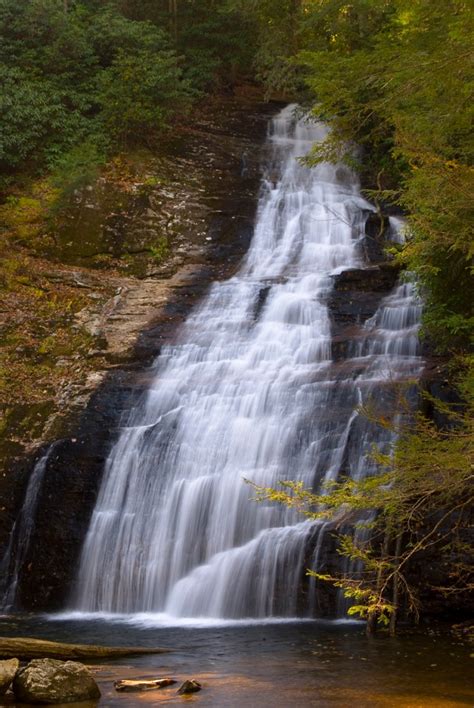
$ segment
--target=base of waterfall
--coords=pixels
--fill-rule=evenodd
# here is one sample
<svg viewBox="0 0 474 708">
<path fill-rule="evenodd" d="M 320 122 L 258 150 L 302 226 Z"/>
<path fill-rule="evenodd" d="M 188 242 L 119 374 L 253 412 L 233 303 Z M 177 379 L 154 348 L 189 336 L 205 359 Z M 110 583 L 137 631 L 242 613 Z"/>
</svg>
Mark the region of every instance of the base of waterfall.
<svg viewBox="0 0 474 708">
<path fill-rule="evenodd" d="M 183 707 L 183 700 L 201 701 L 203 705 L 224 708 L 257 705 L 261 708 L 313 708 L 358 706 L 377 706 L 395 708 L 410 706 L 435 706 L 439 708 L 473 708 L 474 690 L 466 680 L 472 667 L 471 650 L 461 637 L 450 635 L 449 626 L 428 625 L 423 631 L 403 632 L 395 639 L 381 634 L 368 642 L 363 623 L 292 621 L 187 628 L 126 624 L 110 620 L 76 618 L 62 621 L 53 621 L 45 616 L 28 614 L 0 618 L 0 636 L 30 636 L 94 645 L 153 647 L 157 645 L 174 649 L 169 653 L 130 656 L 125 659 L 93 660 L 91 669 L 102 695 L 100 705 L 108 708 L 159 705 Z M 179 684 L 155 691 L 135 694 L 120 693 L 114 687 L 114 681 L 147 679 L 173 676 Z M 196 679 L 203 687 L 203 691 L 187 699 L 176 692 L 184 679 Z M 12 705 L 13 697 L 3 701 L 4 706 Z"/>
<path fill-rule="evenodd" d="M 360 620 L 350 619 L 319 619 L 304 617 L 275 617 L 233 619 L 206 617 L 178 617 L 165 613 L 144 612 L 127 614 L 100 612 L 83 612 L 73 611 L 44 615 L 44 619 L 54 622 L 67 622 L 71 621 L 86 622 L 99 622 L 130 625 L 139 628 L 183 628 L 196 629 L 256 626 L 305 624 L 362 624 Z"/>
</svg>

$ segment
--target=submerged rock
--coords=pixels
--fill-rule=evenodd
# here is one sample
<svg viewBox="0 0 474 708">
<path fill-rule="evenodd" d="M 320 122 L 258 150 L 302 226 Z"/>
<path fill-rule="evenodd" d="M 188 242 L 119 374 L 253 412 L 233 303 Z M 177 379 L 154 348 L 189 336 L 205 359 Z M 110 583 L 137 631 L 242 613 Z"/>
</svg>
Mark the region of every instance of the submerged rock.
<svg viewBox="0 0 474 708">
<path fill-rule="evenodd" d="M 19 667 L 19 660 L 15 658 L 10 660 L 0 661 L 0 695 L 4 695 L 15 677 Z"/>
<path fill-rule="evenodd" d="M 177 693 L 182 695 L 196 692 L 200 691 L 202 687 L 200 683 L 193 679 L 191 680 L 186 680 L 181 686 L 178 690 Z"/>
<path fill-rule="evenodd" d="M 16 700 L 35 704 L 40 703 L 47 704 L 68 703 L 99 699 L 101 694 L 96 682 L 87 668 L 81 663 L 70 661 L 64 662 L 53 659 L 35 659 L 16 675 L 13 685 Z"/>
</svg>

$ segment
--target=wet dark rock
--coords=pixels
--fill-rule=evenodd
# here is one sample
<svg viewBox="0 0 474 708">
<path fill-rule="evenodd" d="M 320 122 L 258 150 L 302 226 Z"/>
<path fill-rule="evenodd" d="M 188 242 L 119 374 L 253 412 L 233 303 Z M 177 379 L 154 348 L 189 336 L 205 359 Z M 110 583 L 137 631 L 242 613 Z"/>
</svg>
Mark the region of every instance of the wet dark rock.
<svg viewBox="0 0 474 708">
<path fill-rule="evenodd" d="M 329 293 L 327 302 L 335 327 L 335 334 L 339 334 L 341 326 L 361 324 L 374 315 L 383 297 L 387 295 L 394 286 L 399 275 L 399 270 L 391 262 L 365 268 L 358 268 L 348 269 L 339 274 L 332 276 L 334 287 Z"/>
<path fill-rule="evenodd" d="M 186 680 L 181 686 L 178 690 L 177 693 L 182 695 L 194 693 L 200 691 L 202 687 L 200 683 L 193 679 L 191 680 Z"/>
<path fill-rule="evenodd" d="M 429 358 L 420 383 L 421 389 L 429 395 L 422 400 L 422 412 L 429 418 L 433 420 L 438 428 L 442 429 L 446 429 L 454 427 L 458 424 L 456 420 L 452 415 L 448 415 L 435 404 L 435 401 L 439 401 L 443 404 L 447 405 L 450 411 L 454 413 L 461 413 L 465 405 L 456 386 L 449 380 L 449 363 L 445 361 L 439 361 L 439 358 L 432 357 Z"/>
<path fill-rule="evenodd" d="M 264 307 L 269 293 L 272 286 L 266 286 L 261 288 L 259 292 L 254 314 L 254 319 L 257 321 Z"/>
<path fill-rule="evenodd" d="M 347 327 L 343 334 L 338 336 L 334 336 L 331 341 L 331 357 L 334 362 L 340 362 L 349 358 L 352 354 L 356 346 L 357 342 L 361 337 L 361 332 L 360 327 L 355 326 L 353 327 Z"/>
<path fill-rule="evenodd" d="M 37 704 L 49 704 L 68 703 L 99 699 L 101 694 L 96 682 L 88 669 L 82 664 L 70 661 L 64 662 L 53 659 L 35 659 L 16 675 L 13 685 L 14 694 L 16 699 L 23 702 Z"/>
<path fill-rule="evenodd" d="M 365 226 L 365 233 L 358 243 L 359 252 L 368 263 L 379 263 L 386 260 L 385 248 L 386 244 L 386 236 L 389 223 L 387 217 L 381 213 L 368 211 Z"/>
<path fill-rule="evenodd" d="M 390 263 L 364 268 L 356 268 L 348 269 L 337 275 L 333 276 L 334 282 L 334 289 L 339 292 L 342 291 L 361 291 L 365 293 L 373 291 L 378 292 L 388 292 L 394 285 L 399 274 L 399 270 Z"/>
<path fill-rule="evenodd" d="M 19 660 L 15 658 L 8 660 L 0 661 L 0 696 L 5 694 L 13 681 L 19 668 Z"/>
<path fill-rule="evenodd" d="M 15 605 L 20 609 L 58 609 L 64 605 L 69 593 L 69 583 L 74 576 L 77 559 L 97 496 L 105 458 L 114 440 L 120 416 L 131 397 L 130 381 L 125 373 L 117 371 L 109 375 L 109 383 L 115 382 L 111 389 L 101 387 L 91 399 L 87 408 L 80 417 L 73 436 L 65 438 L 57 443 L 54 452 L 49 459 L 41 488 L 37 491 L 39 495 L 34 528 L 20 573 Z"/>
<path fill-rule="evenodd" d="M 365 225 L 365 233 L 371 238 L 378 241 L 382 240 L 385 234 L 386 230 L 388 226 L 388 221 L 384 214 L 378 212 L 374 212 L 370 211 L 368 215 Z"/>
</svg>

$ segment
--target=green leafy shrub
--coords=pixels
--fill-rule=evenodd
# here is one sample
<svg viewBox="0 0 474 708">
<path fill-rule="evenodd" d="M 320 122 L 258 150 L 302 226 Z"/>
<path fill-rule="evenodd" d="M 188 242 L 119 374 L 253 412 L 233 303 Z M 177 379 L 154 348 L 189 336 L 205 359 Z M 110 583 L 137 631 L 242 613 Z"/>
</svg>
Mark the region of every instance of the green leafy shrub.
<svg viewBox="0 0 474 708">
<path fill-rule="evenodd" d="M 102 9 L 90 18 L 89 36 L 96 57 L 101 67 L 105 68 L 111 65 L 118 55 L 132 55 L 137 51 L 145 51 L 156 52 L 170 50 L 171 46 L 170 39 L 166 32 L 148 21 L 136 21 L 128 19 L 109 6 Z"/>
<path fill-rule="evenodd" d="M 72 140 L 78 129 L 82 128 L 80 116 L 73 111 L 68 111 L 63 102 L 61 94 L 50 81 L 30 79 L 25 72 L 0 65 L 0 111 L 2 118 L 0 125 L 0 169 L 7 171 L 22 165 L 27 160 L 33 160 L 38 163 L 45 159 L 48 149 L 56 141 L 64 143 Z"/>
<path fill-rule="evenodd" d="M 98 98 L 102 111 L 101 116 L 106 128 L 118 143 L 151 141 L 156 134 L 168 127 L 173 114 L 188 107 L 192 94 L 190 86 L 183 79 L 173 52 L 157 52 L 142 50 L 132 55 L 120 54 L 109 67 L 102 72 L 98 81 L 99 89 Z"/>
</svg>

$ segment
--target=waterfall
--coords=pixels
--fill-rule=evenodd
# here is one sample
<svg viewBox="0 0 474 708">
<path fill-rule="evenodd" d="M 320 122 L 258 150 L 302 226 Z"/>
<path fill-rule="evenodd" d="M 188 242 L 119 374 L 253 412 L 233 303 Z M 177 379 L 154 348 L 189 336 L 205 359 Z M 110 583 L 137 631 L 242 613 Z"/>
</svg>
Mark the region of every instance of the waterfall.
<svg viewBox="0 0 474 708">
<path fill-rule="evenodd" d="M 331 357 L 331 323 L 326 301 L 333 284 L 332 276 L 348 268 L 363 267 L 357 246 L 367 215 L 373 208 L 361 196 L 356 178 L 345 167 L 322 164 L 311 170 L 297 160 L 328 133 L 324 125 L 295 119 L 294 106 L 288 106 L 273 120 L 268 140 L 272 151 L 263 179 L 252 244 L 236 276 L 215 284 L 184 325 L 175 344 L 165 347 L 153 365 L 153 380 L 147 393 L 129 416 L 107 460 L 102 485 L 82 551 L 72 606 L 75 610 L 122 613 L 155 612 L 174 617 L 242 618 L 291 617 L 311 612 L 312 600 L 301 602 L 299 593 L 319 525 L 301 519 L 295 511 L 267 503 L 255 503 L 245 478 L 264 486 L 276 486 L 280 480 L 293 479 L 313 489 L 345 472 L 356 478 L 372 472 L 365 456 L 381 434 L 355 408 L 388 383 L 417 375 L 422 364 L 417 352 L 418 303 L 409 285 L 401 285 L 383 302 L 349 352 L 350 361 L 338 367 Z"/>
<path fill-rule="evenodd" d="M 3 585 L 0 604 L 0 609 L 9 610 L 15 605 L 19 576 L 31 545 L 31 539 L 34 529 L 40 494 L 48 463 L 53 453 L 61 441 L 56 441 L 50 445 L 37 461 L 29 478 L 22 506 L 13 526 L 5 552 L 0 562 L 0 578 Z"/>
</svg>

